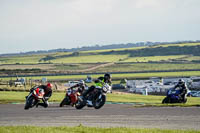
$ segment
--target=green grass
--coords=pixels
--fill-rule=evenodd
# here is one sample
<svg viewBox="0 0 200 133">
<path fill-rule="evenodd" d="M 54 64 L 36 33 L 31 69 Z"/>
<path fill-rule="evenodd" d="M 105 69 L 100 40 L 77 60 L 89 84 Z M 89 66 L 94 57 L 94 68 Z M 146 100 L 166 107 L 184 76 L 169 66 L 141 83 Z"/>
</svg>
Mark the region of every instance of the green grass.
<svg viewBox="0 0 200 133">
<path fill-rule="evenodd" d="M 146 96 L 137 94 L 128 94 L 118 93 L 114 93 L 112 94 L 107 94 L 107 101 L 110 102 L 134 103 L 138 104 L 142 103 L 149 106 L 149 105 L 156 106 L 161 106 L 161 105 L 162 99 L 163 101 L 164 96 L 156 96 L 150 95 Z M 25 101 L 25 96 L 26 96 L 30 93 L 26 92 L 22 92 L 4 91 L 0 91 L 0 103 L 13 103 L 17 102 L 24 103 Z M 198 97 L 188 97 L 188 101 L 187 103 L 183 105 L 184 104 L 176 104 L 176 106 L 200 106 L 200 98 Z M 61 101 L 64 97 L 65 96 L 65 92 L 53 92 L 53 94 L 49 101 L 52 102 L 61 102 Z M 166 106 L 167 105 L 162 105 L 162 106 Z"/>
<path fill-rule="evenodd" d="M 180 64 L 174 63 L 115 63 L 115 64 L 107 66 L 97 68 L 93 70 L 88 71 L 91 72 L 114 72 L 135 71 L 150 71 L 169 70 L 183 70 L 187 71 L 187 69 L 199 69 L 200 67 L 200 63 L 187 63 L 189 64 L 184 63 Z M 30 65 L 0 65 L 0 69 L 12 70 L 21 69 L 25 70 L 26 69 L 36 69 L 46 70 L 51 73 L 52 71 L 61 72 L 77 71 L 82 70 L 86 70 L 86 69 L 101 65 L 101 64 L 92 63 L 90 64 L 48 64 Z M 69 76 L 65 77 L 68 79 L 67 77 L 71 77 L 73 78 L 75 76 Z M 77 77 L 81 77 L 83 76 L 79 76 Z"/>
<path fill-rule="evenodd" d="M 151 61 L 156 62 L 165 61 L 169 61 L 177 59 L 186 57 L 188 55 L 175 55 L 171 56 L 155 56 L 141 57 L 130 57 L 123 61 L 121 62 L 150 62 Z"/>
<path fill-rule="evenodd" d="M 179 77 L 194 76 L 200 76 L 200 71 L 185 71 L 183 72 L 169 72 L 153 73 L 142 73 L 126 74 L 113 74 L 113 77 L 130 78 L 134 78 L 132 77 L 138 78 L 142 78 L 157 77 L 177 77 L 181 76 Z"/>
<path fill-rule="evenodd" d="M 117 51 L 132 50 L 136 50 L 146 48 L 148 47 L 142 46 L 144 47 L 140 47 L 126 48 L 113 49 L 99 50 L 87 51 L 83 51 L 80 53 L 99 53 L 113 51 L 111 50 Z M 181 44 L 168 44 L 162 45 L 150 46 L 154 48 L 158 47 L 162 47 L 177 46 L 181 46 L 179 47 L 186 46 L 193 46 L 200 45 L 200 43 L 185 43 Z"/>
<path fill-rule="evenodd" d="M 183 77 L 196 76 L 200 76 L 200 71 L 186 71 L 182 72 L 162 72 L 156 73 L 158 72 L 150 73 L 133 73 L 117 74 L 112 74 L 112 78 L 115 79 L 122 79 L 127 78 L 125 79 L 140 78 L 159 77 Z M 49 80 L 64 80 L 62 79 L 69 80 L 77 80 L 86 79 L 86 76 L 88 75 L 68 75 L 66 76 L 43 76 L 31 77 L 27 77 L 27 80 L 32 79 L 42 80 L 43 77 L 45 77 Z M 101 76 L 103 76 L 103 74 L 94 74 L 96 75 L 91 75 L 93 79 L 97 78 Z M 0 79 L 4 81 L 8 81 L 12 78 L 2 78 Z"/>
<path fill-rule="evenodd" d="M 51 62 L 56 63 L 93 63 L 108 62 L 117 62 L 121 59 L 126 58 L 124 57 L 128 57 L 128 55 L 90 55 L 86 56 L 82 56 L 70 57 L 60 58 L 52 60 L 51 61 Z"/>
<path fill-rule="evenodd" d="M 83 126 L 71 127 L 61 126 L 63 127 L 48 127 L 24 126 L 1 126 L 0 129 L 0 133 L 33 133 L 33 132 L 37 133 L 41 132 L 42 133 L 200 133 L 200 131 L 194 130 L 177 130 L 159 129 L 143 129 L 127 128 L 123 127 L 109 128 L 88 127 Z"/>
<path fill-rule="evenodd" d="M 176 46 L 181 46 L 179 47 L 188 46 L 193 46 L 200 45 L 200 43 L 185 43 L 181 44 L 172 44 L 158 45 L 152 47 L 163 47 Z"/>
<path fill-rule="evenodd" d="M 129 54 L 123 55 L 102 55 L 103 52 L 117 51 L 132 50 L 136 50 L 146 48 L 150 48 L 148 47 L 136 47 L 132 48 L 125 48 L 117 49 L 101 50 L 87 51 L 83 51 L 79 52 L 80 54 L 80 56 L 72 57 L 67 57 L 59 58 L 52 60 L 50 60 L 50 62 L 57 63 L 88 63 L 107 62 L 117 62 L 127 58 L 129 60 L 124 60 L 129 62 L 130 61 L 137 62 L 137 61 L 141 62 L 165 60 L 174 59 L 179 58 L 179 56 L 172 56 L 166 57 L 168 56 L 159 57 L 161 56 L 155 57 L 148 57 L 150 58 L 144 57 L 132 58 L 128 58 Z M 60 52 L 58 53 L 45 54 L 33 55 L 20 56 L 4 57 L 0 57 L 0 64 L 14 64 L 18 63 L 23 64 L 34 64 L 39 63 L 39 60 L 49 55 L 53 57 L 63 57 L 61 56 L 72 54 L 71 52 Z M 182 44 L 171 44 L 161 45 L 151 46 L 151 48 L 162 47 L 177 46 L 181 47 L 186 46 L 193 46 L 200 45 L 200 43 L 186 43 Z"/>
<path fill-rule="evenodd" d="M 17 64 L 9 65 L 3 64 L 5 65 L 0 65 L 0 69 L 12 70 L 21 69 L 21 70 L 28 69 L 34 69 L 49 70 L 53 70 L 51 69 L 55 70 L 56 66 L 56 63 L 55 65 L 53 64 Z"/>
<path fill-rule="evenodd" d="M 39 63 L 39 60 L 44 57 L 46 56 L 42 54 L 40 55 L 33 55 L 21 56 L 7 57 L 0 57 L 0 64 L 14 64 L 18 63 L 23 64 L 34 64 Z"/>
<path fill-rule="evenodd" d="M 175 70 L 194 69 L 199 69 L 200 67 L 200 63 L 177 63 L 126 63 L 122 62 L 124 63 L 116 63 L 112 65 L 98 68 L 91 71 L 89 72 L 108 72 L 133 71 L 140 71 L 159 70 Z M 12 70 L 21 69 L 37 69 L 46 70 L 50 72 L 53 71 L 63 71 L 63 72 L 67 71 L 71 71 L 82 70 L 90 68 L 101 65 L 103 63 L 97 64 L 99 63 L 86 63 L 84 64 L 44 64 L 26 65 L 0 65 L 0 69 Z M 191 60 L 198 59 L 198 57 L 193 57 L 195 58 L 190 57 L 192 58 L 187 58 L 185 59 Z M 150 58 L 149 56 L 148 60 Z M 139 57 L 142 58 L 144 57 Z"/>
<path fill-rule="evenodd" d="M 55 65 L 55 69 L 53 70 L 55 70 L 58 71 L 56 70 L 63 71 L 69 71 L 78 70 L 82 70 L 97 66 L 99 64 L 92 64 L 86 63 L 88 64 L 59 64 Z"/>
<path fill-rule="evenodd" d="M 181 103 L 175 104 L 161 104 L 161 103 L 165 96 L 160 96 L 148 95 L 148 96 L 136 94 L 125 94 L 118 93 L 114 94 L 108 94 L 107 97 L 107 101 L 114 102 L 131 103 L 135 103 L 137 106 L 137 103 L 140 107 L 143 106 L 155 106 L 159 107 L 166 106 L 179 106 L 183 107 L 194 106 L 200 106 L 200 98 L 198 97 L 188 97 L 188 100 L 186 104 L 179 104 Z"/>
<path fill-rule="evenodd" d="M 181 70 L 194 69 L 198 69 L 200 68 L 200 64 L 193 64 L 195 63 L 187 64 L 183 64 L 167 63 L 118 63 L 114 64 L 114 65 L 101 68 L 96 69 L 96 71 L 101 72 L 106 72 L 106 71 L 111 72 L 115 72 L 132 71 L 150 71 L 167 70 Z"/>
<path fill-rule="evenodd" d="M 25 96 L 26 96 L 30 93 L 28 92 L 23 92 L 7 91 L 0 91 L 0 103 L 13 103 L 17 102 L 24 103 L 25 101 Z M 50 100 L 50 102 L 59 102 L 64 98 L 65 94 L 64 92 L 54 92 Z"/>
<path fill-rule="evenodd" d="M 131 50 L 137 50 L 142 49 L 147 47 L 143 46 L 142 47 L 138 47 L 126 48 L 110 49 L 100 50 L 84 51 L 81 51 L 81 53 L 87 54 L 85 53 L 90 54 L 95 54 L 93 53 L 97 54 L 96 53 L 100 54 L 104 52 L 117 51 Z"/>
<path fill-rule="evenodd" d="M 116 102 L 135 103 L 139 103 L 154 104 L 160 104 L 162 100 L 165 97 L 163 96 L 151 96 L 153 95 L 146 96 L 138 94 L 125 94 L 117 93 L 115 94 L 108 94 L 107 97 L 107 101 Z"/>
<path fill-rule="evenodd" d="M 191 61 L 200 61 L 200 56 L 189 56 L 191 57 L 184 58 L 184 60 Z"/>
<path fill-rule="evenodd" d="M 70 63 L 68 64 L 16 64 L 10 65 L 6 64 L 0 65 L 0 69 L 10 70 L 14 70 L 19 69 L 19 70 L 30 69 L 39 69 L 48 71 L 52 72 L 50 71 L 65 71 L 82 70 L 86 69 L 100 65 L 99 63 L 88 63 L 84 64 L 74 63 Z"/>
</svg>

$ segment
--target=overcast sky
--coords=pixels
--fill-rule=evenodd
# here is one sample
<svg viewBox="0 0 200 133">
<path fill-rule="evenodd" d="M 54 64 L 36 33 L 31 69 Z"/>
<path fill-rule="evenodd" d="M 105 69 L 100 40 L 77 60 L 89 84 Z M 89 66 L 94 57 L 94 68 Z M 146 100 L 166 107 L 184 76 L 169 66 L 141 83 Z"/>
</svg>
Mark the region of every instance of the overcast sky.
<svg viewBox="0 0 200 133">
<path fill-rule="evenodd" d="M 0 53 L 6 53 L 21 52 L 37 50 L 44 50 L 60 48 L 73 48 L 85 46 L 113 44 L 126 43 L 132 43 L 144 41 L 167 41 L 190 40 L 200 40 L 200 0 L 0 0 Z"/>
</svg>

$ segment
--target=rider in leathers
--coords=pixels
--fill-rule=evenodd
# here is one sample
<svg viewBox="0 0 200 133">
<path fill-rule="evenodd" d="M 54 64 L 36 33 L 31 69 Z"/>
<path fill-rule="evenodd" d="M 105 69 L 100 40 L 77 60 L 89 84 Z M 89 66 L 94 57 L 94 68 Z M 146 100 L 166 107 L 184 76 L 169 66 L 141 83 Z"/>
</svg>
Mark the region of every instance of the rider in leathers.
<svg viewBox="0 0 200 133">
<path fill-rule="evenodd" d="M 34 88 L 36 88 L 36 87 L 39 88 L 43 89 L 45 94 L 44 95 L 43 100 L 42 98 L 43 103 L 39 103 L 35 106 L 38 107 L 38 105 L 45 107 L 45 108 L 49 106 L 48 98 L 49 99 L 51 97 L 52 93 L 52 89 L 53 85 L 51 83 L 47 83 L 47 85 L 43 85 L 37 86 L 35 87 L 31 89 L 30 92 L 32 92 Z"/>
<path fill-rule="evenodd" d="M 87 95 L 91 92 L 97 87 L 103 87 L 104 84 L 107 83 L 111 85 L 111 75 L 107 73 L 103 76 L 105 77 L 100 77 L 96 80 L 95 81 L 95 85 L 92 85 L 92 86 L 87 89 L 89 90 L 84 91 L 82 95 L 83 97 L 82 96 L 83 100 L 85 100 Z"/>
<path fill-rule="evenodd" d="M 187 85 L 185 83 L 182 79 L 179 79 L 178 83 L 175 87 L 175 89 L 179 87 L 180 88 L 180 92 L 179 97 L 184 101 L 186 97 L 187 92 L 188 88 L 187 90 Z"/>
<path fill-rule="evenodd" d="M 73 90 L 73 88 L 77 88 L 78 86 L 78 91 L 81 95 L 82 93 L 86 88 L 87 87 L 84 81 L 82 80 L 80 80 L 80 82 L 70 87 L 69 89 Z"/>
</svg>

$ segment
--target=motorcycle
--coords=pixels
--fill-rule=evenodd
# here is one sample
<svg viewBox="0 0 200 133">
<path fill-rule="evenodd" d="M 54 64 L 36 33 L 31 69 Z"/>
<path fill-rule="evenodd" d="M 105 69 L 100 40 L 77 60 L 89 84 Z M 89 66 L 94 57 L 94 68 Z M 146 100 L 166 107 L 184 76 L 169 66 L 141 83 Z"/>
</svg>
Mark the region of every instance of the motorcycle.
<svg viewBox="0 0 200 133">
<path fill-rule="evenodd" d="M 61 107 L 63 107 L 65 105 L 70 105 L 74 106 L 77 102 L 78 100 L 78 96 L 80 96 L 80 92 L 78 90 L 68 89 L 66 93 L 65 98 L 61 101 L 60 106 Z"/>
<path fill-rule="evenodd" d="M 45 93 L 43 89 L 35 87 L 36 88 L 33 88 L 28 96 L 26 97 L 26 101 L 24 109 L 27 110 L 28 110 L 28 109 L 33 107 L 39 103 L 39 101 L 43 99 Z"/>
<path fill-rule="evenodd" d="M 179 88 L 177 89 L 172 88 L 167 91 L 167 95 L 163 100 L 162 102 L 163 104 L 168 103 L 186 103 L 187 102 L 187 98 L 184 99 L 179 96 L 180 92 L 180 89 Z"/>
<path fill-rule="evenodd" d="M 80 97 L 82 96 L 78 96 L 78 101 L 75 106 L 76 109 L 81 109 L 85 106 L 87 105 L 87 107 L 94 107 L 95 109 L 99 109 L 105 104 L 106 100 L 106 94 L 111 88 L 108 84 L 104 84 L 106 85 L 103 85 L 103 87 L 96 87 L 93 91 L 88 94 L 84 100 Z"/>
</svg>

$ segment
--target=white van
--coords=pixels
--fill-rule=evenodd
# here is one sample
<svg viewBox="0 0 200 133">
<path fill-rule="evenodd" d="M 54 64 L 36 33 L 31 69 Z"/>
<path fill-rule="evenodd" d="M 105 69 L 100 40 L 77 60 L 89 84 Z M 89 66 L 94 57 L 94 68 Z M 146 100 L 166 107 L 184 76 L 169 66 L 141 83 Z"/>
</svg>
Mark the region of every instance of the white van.
<svg viewBox="0 0 200 133">
<path fill-rule="evenodd" d="M 66 87 L 71 87 L 79 83 L 79 81 L 68 81 L 68 83 L 64 84 Z"/>
</svg>

